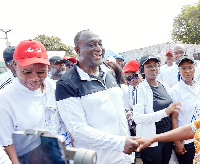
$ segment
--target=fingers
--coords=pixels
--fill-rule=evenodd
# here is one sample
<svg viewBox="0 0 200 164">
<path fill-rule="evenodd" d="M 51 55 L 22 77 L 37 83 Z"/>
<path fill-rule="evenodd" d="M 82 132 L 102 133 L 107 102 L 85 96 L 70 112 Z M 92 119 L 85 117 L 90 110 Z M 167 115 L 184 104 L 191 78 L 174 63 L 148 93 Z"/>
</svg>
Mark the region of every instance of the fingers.
<svg viewBox="0 0 200 164">
<path fill-rule="evenodd" d="M 145 148 L 143 147 L 145 146 L 141 145 L 136 149 L 136 152 L 139 152 Z"/>
<path fill-rule="evenodd" d="M 136 140 L 138 140 L 142 138 L 140 137 L 135 137 L 131 136 L 131 139 Z"/>
</svg>

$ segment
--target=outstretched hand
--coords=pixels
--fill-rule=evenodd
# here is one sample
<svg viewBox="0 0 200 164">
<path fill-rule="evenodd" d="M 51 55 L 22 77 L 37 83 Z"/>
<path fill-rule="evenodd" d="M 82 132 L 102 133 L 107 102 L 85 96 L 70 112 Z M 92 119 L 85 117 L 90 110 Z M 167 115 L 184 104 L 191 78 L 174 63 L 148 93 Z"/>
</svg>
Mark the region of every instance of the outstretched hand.
<svg viewBox="0 0 200 164">
<path fill-rule="evenodd" d="M 124 149 L 124 153 L 127 154 L 133 154 L 131 153 L 137 150 L 135 149 L 137 149 L 139 145 L 138 142 L 135 141 L 139 139 L 142 137 L 138 137 L 128 136 L 126 138 Z"/>
<path fill-rule="evenodd" d="M 148 138 L 142 138 L 135 141 L 139 144 L 139 146 L 136 151 L 139 152 L 144 149 L 148 147 L 154 142 L 152 138 L 150 137 Z"/>
</svg>

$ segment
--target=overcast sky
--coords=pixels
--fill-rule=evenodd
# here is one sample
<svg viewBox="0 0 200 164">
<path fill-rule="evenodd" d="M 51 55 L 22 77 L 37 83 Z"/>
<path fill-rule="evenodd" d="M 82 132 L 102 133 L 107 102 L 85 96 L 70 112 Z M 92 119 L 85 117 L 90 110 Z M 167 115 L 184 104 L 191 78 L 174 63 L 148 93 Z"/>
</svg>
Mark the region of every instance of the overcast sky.
<svg viewBox="0 0 200 164">
<path fill-rule="evenodd" d="M 197 0 L 102 0 L 100 1 L 94 0 L 36 0 L 32 1 L 26 0 L 1 0 L 0 5 L 0 29 L 13 29 L 8 34 L 8 41 L 13 45 L 17 45 L 21 40 L 32 39 L 39 35 L 44 34 L 48 36 L 55 36 L 60 38 L 65 45 L 74 46 L 73 39 L 77 32 L 86 29 L 90 29 L 102 38 L 104 47 L 117 53 L 128 51 L 135 49 L 168 42 L 171 41 L 171 32 L 174 18 L 181 12 L 181 8 L 185 5 L 193 5 L 199 1 Z M 6 47 L 6 39 L 0 39 L 0 58 L 1 60 L 3 51 Z M 0 38 L 4 38 L 5 34 L 0 31 Z"/>
</svg>

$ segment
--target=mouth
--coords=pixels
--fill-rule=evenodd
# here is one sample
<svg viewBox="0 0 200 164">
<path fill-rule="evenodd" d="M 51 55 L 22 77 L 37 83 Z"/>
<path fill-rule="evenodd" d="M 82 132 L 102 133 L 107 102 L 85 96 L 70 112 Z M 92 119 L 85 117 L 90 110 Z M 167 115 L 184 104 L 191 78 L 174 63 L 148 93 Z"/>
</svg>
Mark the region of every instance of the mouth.
<svg viewBox="0 0 200 164">
<path fill-rule="evenodd" d="M 40 82 L 31 82 L 33 83 L 28 83 L 29 86 L 31 86 L 31 88 L 36 88 L 40 86 Z"/>
<path fill-rule="evenodd" d="M 102 54 L 96 54 L 92 56 L 95 58 L 102 58 Z"/>
</svg>

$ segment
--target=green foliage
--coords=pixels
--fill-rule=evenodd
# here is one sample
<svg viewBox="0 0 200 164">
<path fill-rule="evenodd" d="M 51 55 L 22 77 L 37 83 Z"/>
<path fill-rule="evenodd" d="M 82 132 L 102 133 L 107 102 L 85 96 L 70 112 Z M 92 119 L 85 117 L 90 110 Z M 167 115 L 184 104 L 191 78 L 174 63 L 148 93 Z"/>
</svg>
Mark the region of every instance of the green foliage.
<svg viewBox="0 0 200 164">
<path fill-rule="evenodd" d="M 193 5 L 188 5 L 183 7 L 181 12 L 174 20 L 173 28 L 172 33 L 172 40 L 175 42 L 180 42 L 188 44 L 200 44 L 200 0 L 198 3 L 192 6 Z"/>
<path fill-rule="evenodd" d="M 35 40 L 40 41 L 45 47 L 47 51 L 63 51 L 67 52 L 64 54 L 67 56 L 75 57 L 76 59 L 76 53 L 74 52 L 74 48 L 70 46 L 66 46 L 68 45 L 62 43 L 60 38 L 54 36 L 50 37 L 43 34 L 44 35 L 39 35 L 32 40 Z"/>
</svg>

